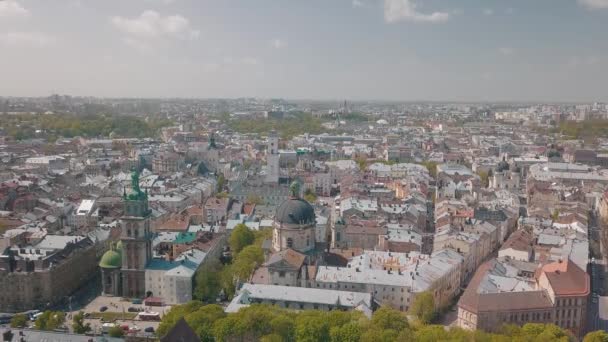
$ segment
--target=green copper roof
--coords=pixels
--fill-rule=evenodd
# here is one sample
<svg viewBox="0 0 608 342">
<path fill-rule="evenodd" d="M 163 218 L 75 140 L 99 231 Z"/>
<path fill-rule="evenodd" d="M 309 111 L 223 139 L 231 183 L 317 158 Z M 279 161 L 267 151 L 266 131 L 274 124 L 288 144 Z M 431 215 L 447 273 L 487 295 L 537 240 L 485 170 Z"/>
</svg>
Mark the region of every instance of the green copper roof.
<svg viewBox="0 0 608 342">
<path fill-rule="evenodd" d="M 122 264 L 122 258 L 121 253 L 113 249 L 112 250 L 108 250 L 102 257 L 100 261 L 99 266 L 102 268 L 120 268 Z"/>
<path fill-rule="evenodd" d="M 127 194 L 125 193 L 124 195 L 125 199 L 130 200 L 134 200 L 140 201 L 147 200 L 147 194 L 142 191 L 139 186 L 139 174 L 135 169 L 131 174 L 131 193 Z"/>
<path fill-rule="evenodd" d="M 196 238 L 196 233 L 190 232 L 180 232 L 174 241 L 175 244 L 180 244 L 189 243 L 193 242 Z"/>
</svg>

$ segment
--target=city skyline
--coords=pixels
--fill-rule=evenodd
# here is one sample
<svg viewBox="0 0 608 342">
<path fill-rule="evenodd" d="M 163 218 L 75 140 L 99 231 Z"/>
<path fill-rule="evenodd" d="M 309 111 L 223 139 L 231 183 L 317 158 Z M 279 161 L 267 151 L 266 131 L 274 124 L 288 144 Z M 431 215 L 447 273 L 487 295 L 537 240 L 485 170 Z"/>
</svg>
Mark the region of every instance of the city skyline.
<svg viewBox="0 0 608 342">
<path fill-rule="evenodd" d="M 244 97 L 314 99 L 471 102 L 506 101 L 578 102 L 606 100 L 602 81 L 608 78 L 608 47 L 602 44 L 602 33 L 607 30 L 608 0 L 509 1 L 373 0 L 314 1 L 282 3 L 270 1 L 251 3 L 243 1 L 150 0 L 93 2 L 84 0 L 53 3 L 36 0 L 0 0 L 0 46 L 3 50 L 0 67 L 4 82 L 0 85 L 0 94 L 8 96 L 44 96 L 54 93 L 101 97 L 228 98 Z"/>
</svg>

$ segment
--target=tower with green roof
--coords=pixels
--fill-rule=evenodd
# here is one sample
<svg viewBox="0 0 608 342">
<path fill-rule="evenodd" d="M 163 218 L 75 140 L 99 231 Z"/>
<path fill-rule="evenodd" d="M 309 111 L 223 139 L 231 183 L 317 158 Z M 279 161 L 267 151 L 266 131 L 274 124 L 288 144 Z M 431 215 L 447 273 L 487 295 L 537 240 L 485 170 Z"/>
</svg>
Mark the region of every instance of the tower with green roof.
<svg viewBox="0 0 608 342">
<path fill-rule="evenodd" d="M 129 193 L 125 192 L 123 197 L 124 211 L 121 221 L 121 232 L 120 243 L 122 244 L 121 261 L 121 268 L 122 296 L 134 298 L 143 298 L 145 293 L 145 268 L 152 257 L 152 233 L 150 227 L 150 210 L 148 204 L 148 193 L 141 190 L 139 184 L 139 172 L 133 171 L 131 175 L 131 188 Z"/>
</svg>

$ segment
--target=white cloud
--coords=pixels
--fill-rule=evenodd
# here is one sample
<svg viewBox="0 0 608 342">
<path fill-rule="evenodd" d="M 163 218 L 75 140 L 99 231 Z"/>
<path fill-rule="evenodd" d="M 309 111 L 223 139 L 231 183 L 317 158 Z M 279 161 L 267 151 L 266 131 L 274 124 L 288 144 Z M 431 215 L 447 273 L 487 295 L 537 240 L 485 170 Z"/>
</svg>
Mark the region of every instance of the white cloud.
<svg viewBox="0 0 608 342">
<path fill-rule="evenodd" d="M 278 49 L 288 46 L 286 42 L 282 40 L 277 38 L 278 39 L 272 39 L 270 43 L 273 48 Z"/>
<path fill-rule="evenodd" d="M 608 9 L 608 0 L 578 0 L 579 3 L 586 7 L 590 9 Z"/>
<path fill-rule="evenodd" d="M 508 47 L 500 47 L 498 50 L 501 54 L 506 55 L 513 55 L 515 52 L 516 51 L 512 48 Z"/>
<path fill-rule="evenodd" d="M 6 17 L 25 16 L 29 15 L 29 11 L 22 6 L 15 0 L 0 0 L 0 17 Z"/>
<path fill-rule="evenodd" d="M 494 14 L 494 10 L 489 8 L 487 8 L 483 10 L 483 14 L 489 16 Z"/>
<path fill-rule="evenodd" d="M 448 12 L 433 12 L 429 14 L 425 14 L 417 11 L 415 0 L 384 0 L 384 17 L 386 22 L 391 23 L 401 21 L 424 22 L 433 23 L 444 22 L 448 20 L 449 16 Z"/>
<path fill-rule="evenodd" d="M 362 0 L 352 0 L 352 6 L 356 8 L 363 7 L 364 7 L 365 4 L 364 4 Z"/>
<path fill-rule="evenodd" d="M 48 35 L 43 33 L 37 32 L 9 32 L 0 34 L 0 45 L 8 46 L 35 47 L 45 47 L 55 42 L 54 37 Z"/>
<path fill-rule="evenodd" d="M 125 33 L 132 36 L 152 38 L 163 36 L 172 36 L 184 39 L 195 39 L 199 37 L 200 31 L 192 28 L 188 19 L 180 15 L 162 16 L 158 12 L 151 10 L 146 10 L 140 16 L 133 18 L 128 18 L 117 16 L 111 17 L 111 22 L 116 28 Z"/>
</svg>

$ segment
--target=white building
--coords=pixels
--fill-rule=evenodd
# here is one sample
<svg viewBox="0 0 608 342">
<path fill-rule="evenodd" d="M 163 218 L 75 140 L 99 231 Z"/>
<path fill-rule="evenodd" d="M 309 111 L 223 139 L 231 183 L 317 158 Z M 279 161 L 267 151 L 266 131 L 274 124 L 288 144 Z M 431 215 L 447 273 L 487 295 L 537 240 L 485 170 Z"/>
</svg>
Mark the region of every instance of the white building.
<svg viewBox="0 0 608 342">
<path fill-rule="evenodd" d="M 95 211 L 95 200 L 86 199 L 81 202 L 79 206 L 73 214 L 73 223 L 74 227 L 78 228 L 87 227 L 91 225 L 95 225 L 97 217 L 94 215 Z"/>
<path fill-rule="evenodd" d="M 461 275 L 461 270 L 464 259 L 460 254 L 451 249 L 445 249 L 429 255 L 416 252 L 404 253 L 396 253 L 376 251 L 366 251 L 362 254 L 351 259 L 346 267 L 339 267 L 319 266 L 315 281 L 315 287 L 324 289 L 343 290 L 371 293 L 375 301 L 402 311 L 408 311 L 417 293 L 428 291 L 434 295 L 436 308 L 441 308 L 445 306 L 458 294 Z"/>
<path fill-rule="evenodd" d="M 207 253 L 196 249 L 192 249 L 183 253 L 173 261 L 168 261 L 160 258 L 152 259 L 146 268 L 145 273 L 145 283 L 146 293 L 152 296 L 162 298 L 166 304 L 182 304 L 192 300 L 193 286 L 193 279 L 197 270 L 204 261 Z"/>
<path fill-rule="evenodd" d="M 371 295 L 367 293 L 321 289 L 273 285 L 251 284 L 244 284 L 237 295 L 226 308 L 226 312 L 237 312 L 240 308 L 248 306 L 251 304 L 260 303 L 276 305 L 283 308 L 298 310 L 321 310 L 325 311 L 345 309 L 362 311 L 366 316 L 371 317 L 372 309 L 372 302 Z"/>
</svg>

